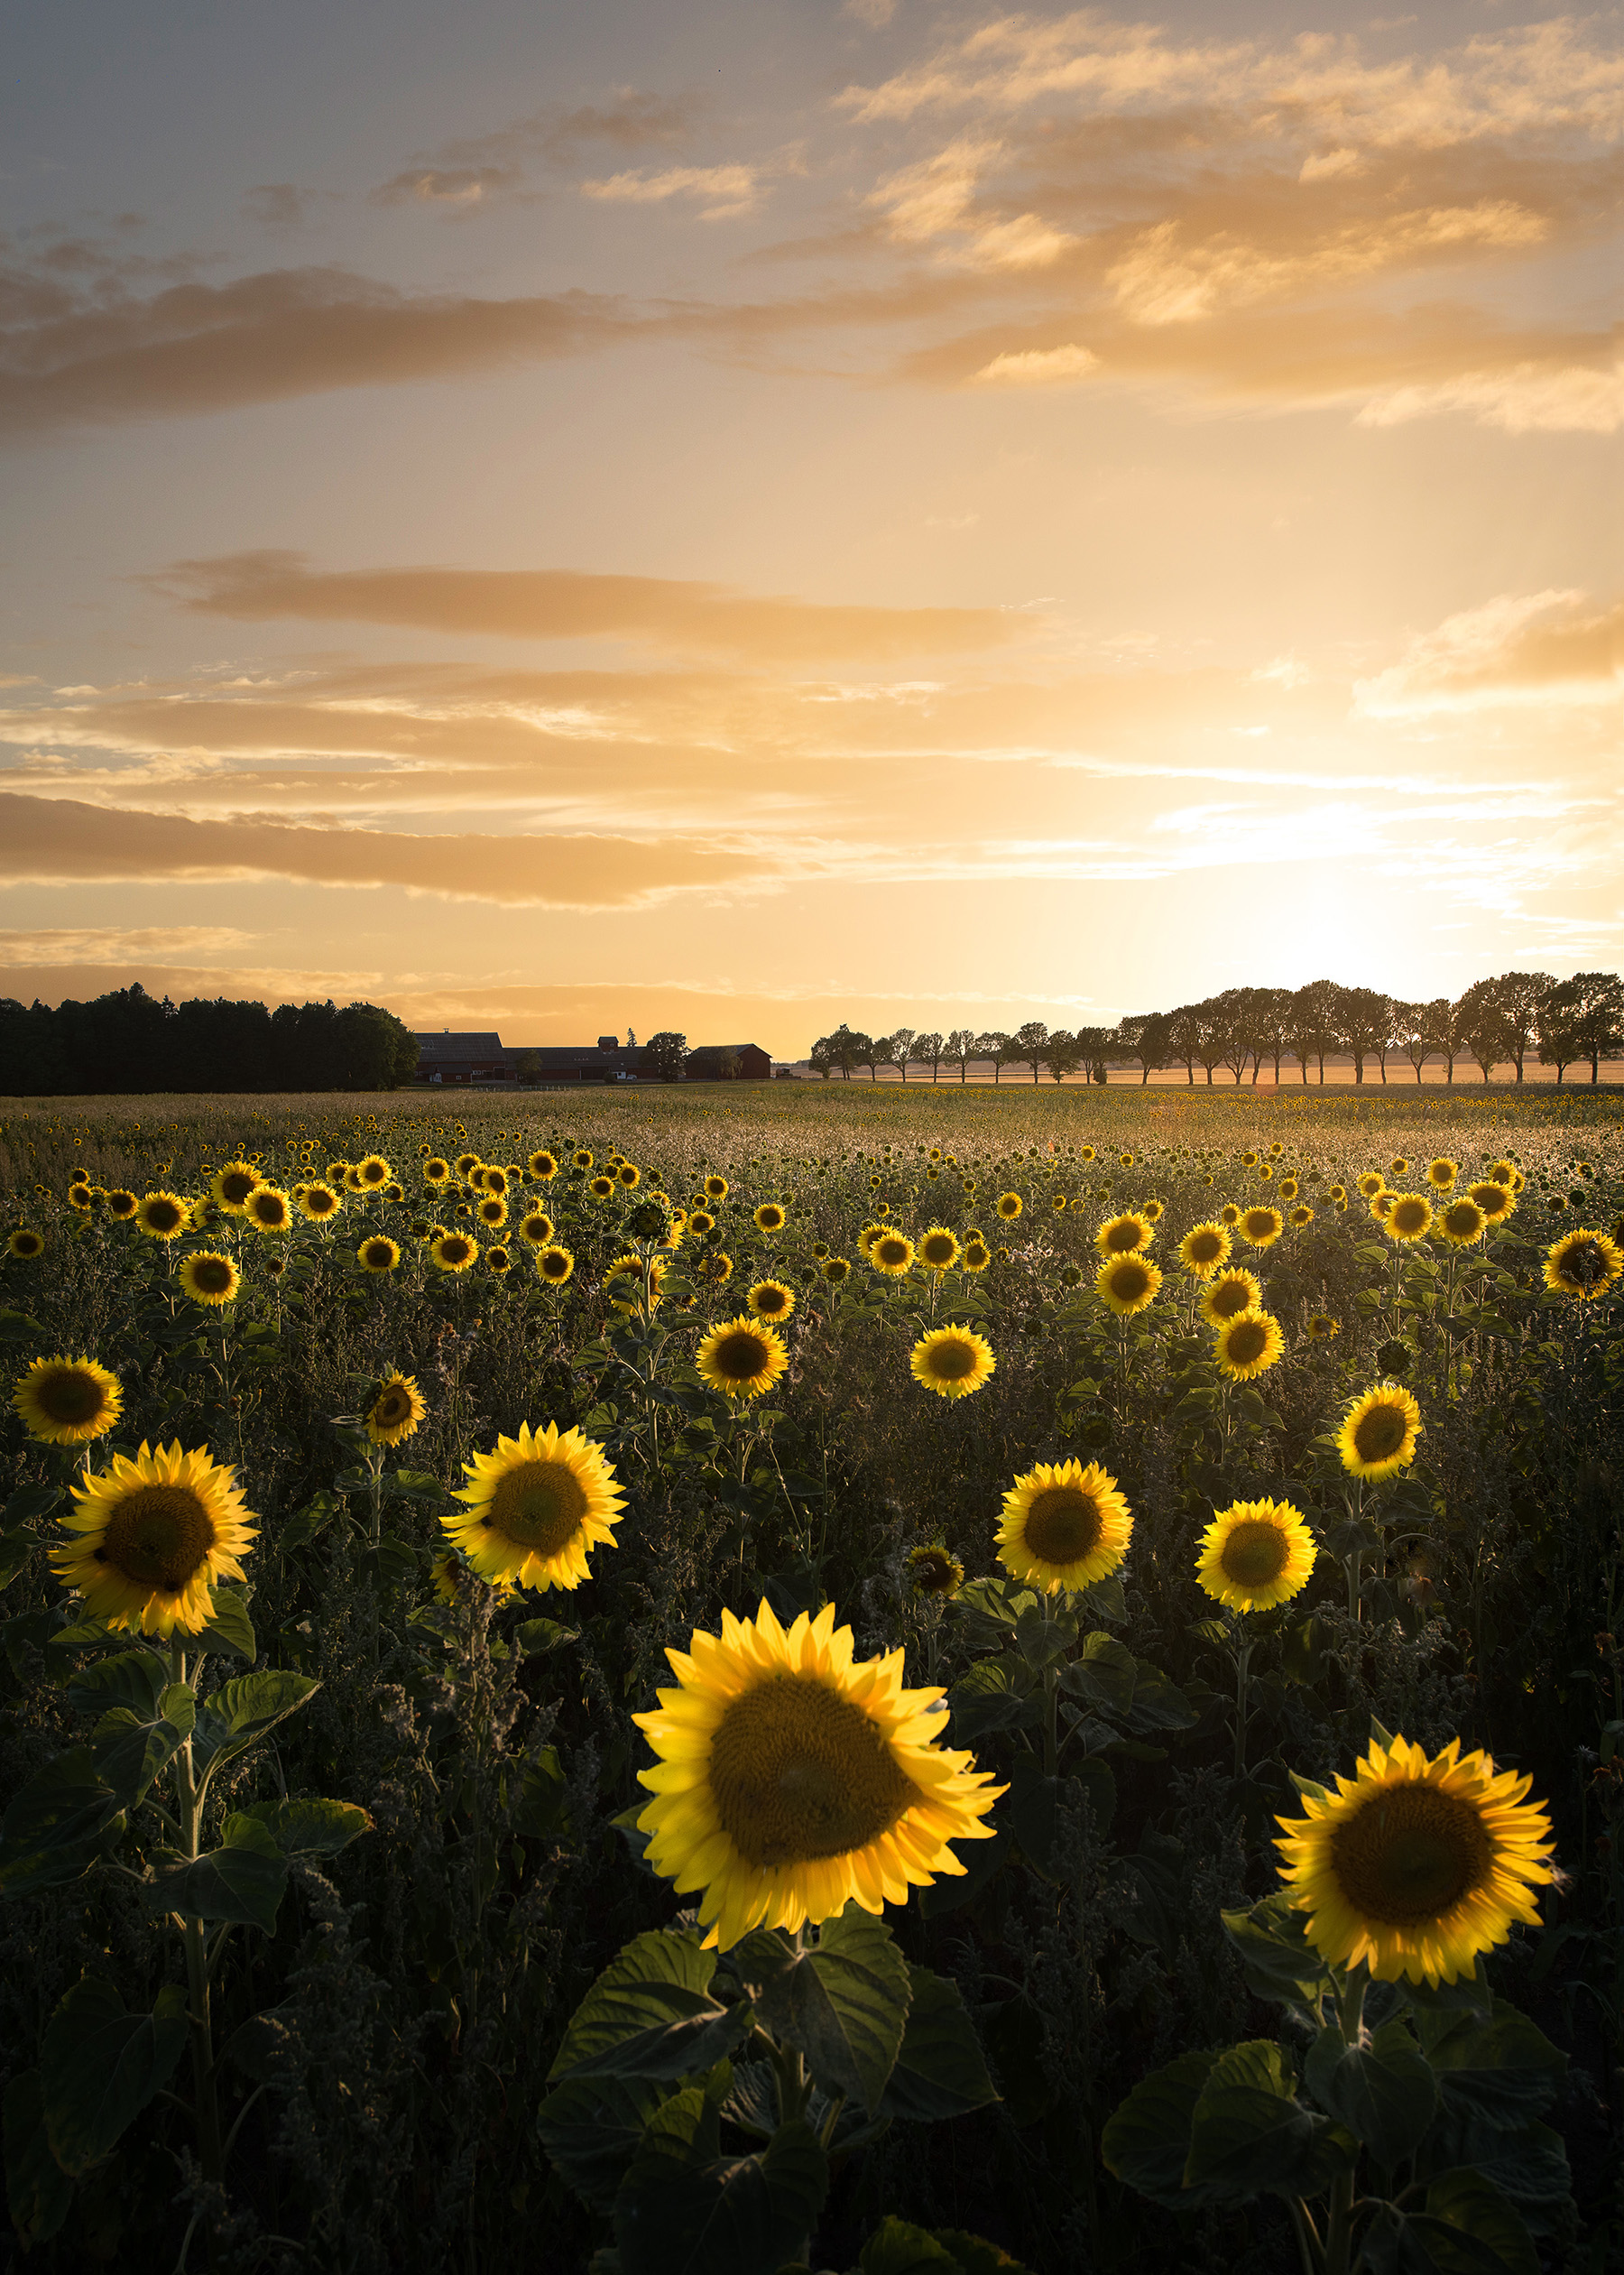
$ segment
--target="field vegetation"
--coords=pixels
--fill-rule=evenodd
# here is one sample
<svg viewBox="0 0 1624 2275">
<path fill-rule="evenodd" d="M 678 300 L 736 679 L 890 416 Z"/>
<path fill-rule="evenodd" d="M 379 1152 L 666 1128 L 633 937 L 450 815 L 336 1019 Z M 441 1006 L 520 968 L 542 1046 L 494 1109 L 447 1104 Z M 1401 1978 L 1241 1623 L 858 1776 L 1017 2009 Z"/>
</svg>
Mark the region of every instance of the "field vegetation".
<svg viewBox="0 0 1624 2275">
<path fill-rule="evenodd" d="M 51 1100 L 0 1128 L 0 1325 L 11 1366 L 0 1531 L 0 2059 L 8 2208 L 28 2265 L 149 2270 L 586 2269 L 632 2275 L 1203 2270 L 1584 2271 L 1618 2264 L 1624 1836 L 1624 1151 L 1611 1099 L 868 1086 L 563 1096 Z"/>
</svg>

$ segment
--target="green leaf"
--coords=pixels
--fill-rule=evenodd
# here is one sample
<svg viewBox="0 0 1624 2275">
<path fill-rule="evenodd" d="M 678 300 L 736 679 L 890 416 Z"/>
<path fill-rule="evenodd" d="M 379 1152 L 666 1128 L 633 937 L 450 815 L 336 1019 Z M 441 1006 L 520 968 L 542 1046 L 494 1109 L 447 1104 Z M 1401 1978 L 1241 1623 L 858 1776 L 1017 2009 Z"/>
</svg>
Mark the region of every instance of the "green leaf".
<svg viewBox="0 0 1624 2275">
<path fill-rule="evenodd" d="M 92 1734 L 91 1749 L 99 1772 L 125 1808 L 134 1808 L 193 1729 L 196 1711 L 195 1695 L 184 1683 L 165 1687 L 154 1713 L 145 1719 L 126 1706 L 114 1706 L 100 1718 Z"/>
<path fill-rule="evenodd" d="M 1437 2275 L 1539 2275 L 1539 2256 L 1516 2206 L 1491 2182 L 1472 2169 L 1463 2168 L 1441 2175 L 1428 2187 L 1425 2213 L 1406 2219 L 1404 2243 L 1419 2248 L 1400 2262 L 1405 2267 L 1437 2270 Z"/>
<path fill-rule="evenodd" d="M 420 1568 L 419 1552 L 409 1543 L 392 1534 L 384 1534 L 377 1543 L 363 1550 L 357 1559 L 357 1573 L 383 1589 L 404 1586 L 416 1577 Z"/>
<path fill-rule="evenodd" d="M 708 2067 L 743 2037 L 750 2025 L 747 2010 L 727 2010 L 709 1993 L 716 1955 L 702 1949 L 695 1934 L 649 1931 L 627 1945 L 600 1976 L 577 2009 L 549 2075 L 549 2079 L 615 2076 L 674 2079 Z"/>
<path fill-rule="evenodd" d="M 964 2275 L 962 2265 L 955 2254 L 933 2233 L 890 2215 L 863 2247 L 859 2261 L 860 2275 Z"/>
<path fill-rule="evenodd" d="M 51 1513 L 63 1499 L 63 1490 L 58 1485 L 43 1483 L 22 1487 L 8 1498 L 0 1515 L 0 1532 L 10 1533 L 21 1526 L 33 1522 Z"/>
<path fill-rule="evenodd" d="M 284 1855 L 309 1854 L 334 1855 L 374 1826 L 368 1811 L 355 1805 L 332 1799 L 300 1799 L 259 1803 L 242 1814 L 265 1826 L 278 1851 Z"/>
<path fill-rule="evenodd" d="M 0 1591 L 9 1586 L 29 1565 L 41 1543 L 31 1531 L 24 1529 L 8 1535 L 0 1536 Z"/>
<path fill-rule="evenodd" d="M 669 2088 L 643 2079 L 599 2076 L 564 2079 L 543 2100 L 537 2113 L 538 2133 L 549 2159 L 569 2187 L 595 2210 L 609 2211 L 623 2175 L 641 2141 L 648 2121 L 669 2095 Z"/>
<path fill-rule="evenodd" d="M 1061 1688 L 1113 1719 L 1121 1720 L 1130 1713 L 1138 1680 L 1138 1662 L 1124 1644 L 1103 1631 L 1094 1631 L 1085 1638 L 1080 1658 L 1061 1670 Z"/>
<path fill-rule="evenodd" d="M 1296 1684 L 1312 1684 L 1318 1679 L 1324 1669 L 1328 1632 L 1324 1623 L 1315 1616 L 1287 1629 L 1282 1641 L 1281 1669 L 1287 1682 Z"/>
<path fill-rule="evenodd" d="M 973 2025 L 956 1985 L 940 1975 L 909 1965 L 908 1969 L 911 1995 L 902 2042 L 884 2095 L 884 2107 L 898 2117 L 917 2122 L 932 2122 L 957 2116 L 999 2099 Z"/>
<path fill-rule="evenodd" d="M 102 1978 L 86 1976 L 69 1992 L 55 2009 L 45 2031 L 41 2061 L 41 2101 L 51 2150 L 64 2171 L 77 2176 L 108 2155 L 131 2121 L 151 2101 L 172 2072 L 187 2042 L 186 1995 L 178 1984 L 164 1987 L 152 2013 L 127 2011 L 117 1990 Z"/>
<path fill-rule="evenodd" d="M 579 1641 L 579 1631 L 546 1618 L 537 1618 L 521 1623 L 513 1632 L 513 1640 L 521 1654 L 527 1656 L 548 1654 Z"/>
<path fill-rule="evenodd" d="M 1248 1910 L 1220 1913 L 1224 1928 L 1240 1954 L 1248 1985 L 1257 1996 L 1313 2011 L 1318 1995 L 1332 1983 L 1328 1968 L 1306 1938 L 1307 1915 L 1278 1894 L 1261 1900 Z"/>
<path fill-rule="evenodd" d="M 42 1324 L 27 1313 L 12 1308 L 0 1309 L 0 1342 L 21 1345 L 42 1342 L 47 1339 L 49 1331 Z"/>
<path fill-rule="evenodd" d="M 4 2101 L 4 2147 L 7 2205 L 23 2251 L 57 2234 L 67 2218 L 74 2195 L 74 2179 L 64 2172 L 51 2151 L 43 2118 L 41 2072 L 30 2069 L 14 2076 L 6 2086 Z"/>
<path fill-rule="evenodd" d="M 201 1762 L 213 1766 L 242 1752 L 305 1704 L 319 1686 L 316 1679 L 291 1670 L 273 1669 L 234 1678 L 211 1695 L 198 1712 L 197 1752 Z"/>
<path fill-rule="evenodd" d="M 232 1816 L 224 1826 L 225 1846 L 159 1875 L 153 1885 L 153 1898 L 162 1909 L 219 1923 L 253 1925 L 271 1933 L 288 1877 L 288 1864 L 264 1826 L 244 1816 Z"/>
<path fill-rule="evenodd" d="M 827 2159 L 810 2128 L 798 2120 L 780 2128 L 763 2152 L 741 2159 L 717 2159 L 696 2168 L 670 2150 L 650 2128 L 615 2203 L 615 2233 L 624 2275 L 764 2275 L 802 2250 L 818 2218 L 828 2187 Z"/>
<path fill-rule="evenodd" d="M 43 1766 L 13 1799 L 0 1827 L 0 1896 L 18 1897 L 77 1879 L 121 1839 L 128 1818 L 117 1794 L 103 1777 L 88 1746 L 70 1749 Z"/>
<path fill-rule="evenodd" d="M 345 1505 L 342 1497 L 323 1488 L 275 1531 L 273 1545 L 284 1554 L 308 1545 L 318 1537 L 337 1516 L 343 1512 Z"/>
<path fill-rule="evenodd" d="M 902 2043 L 911 1994 L 909 1967 L 883 1920 L 864 1910 L 854 1900 L 835 1918 L 824 1922 L 816 1947 L 798 1952 L 781 1936 L 756 1934 L 737 1947 L 733 1962 L 771 2032 L 804 2054 L 815 2082 L 828 2095 L 844 2095 L 873 2114 L 878 2109 Z"/>
<path fill-rule="evenodd" d="M 1279 2048 L 1270 2041 L 1255 2040 L 1229 2048 L 1218 2058 L 1207 2077 L 1192 2117 L 1190 2145 L 1184 2175 L 1186 2185 L 1221 2186 L 1226 2195 L 1246 2196 L 1269 2188 L 1292 2187 L 1313 2144 L 1314 2125 L 1311 2114 L 1295 2101 Z"/>
<path fill-rule="evenodd" d="M 1457 2020 L 1452 2029 L 1436 2036 L 1435 2018 L 1423 2014 L 1417 2018 L 1423 2045 L 1438 2081 L 1446 2108 L 1481 2114 L 1502 2126 L 1521 2127 L 1553 2101 L 1568 2060 L 1525 2014 L 1495 1998 L 1492 2017 L 1485 2023 L 1470 2015 Z"/>
<path fill-rule="evenodd" d="M 219 2061 L 229 2061 L 256 2084 L 269 2083 L 284 2066 L 298 2056 L 299 2041 L 283 2011 L 272 2007 L 248 2017 L 240 2024 L 220 2049 Z"/>
<path fill-rule="evenodd" d="M 393 1472 L 385 1480 L 386 1490 L 399 1496 L 438 1503 L 448 1501 L 450 1497 L 448 1488 L 432 1474 L 402 1468 Z"/>
<path fill-rule="evenodd" d="M 1191 1727 L 1198 1718 L 1182 1690 L 1149 1661 L 1135 1659 L 1136 1682 L 1127 1715 L 1128 1726 L 1134 1731 L 1180 1730 Z"/>
<path fill-rule="evenodd" d="M 995 2245 L 976 2234 L 955 2229 L 937 2229 L 929 2232 L 937 2241 L 949 2250 L 964 2275 L 1030 2275 L 1030 2271 Z"/>
<path fill-rule="evenodd" d="M 1193 2119 L 1207 2080 L 1219 2058 L 1213 2053 L 1191 2051 L 1140 2082 L 1107 2122 L 1101 2138 L 1101 2154 L 1109 2171 L 1158 2204 L 1180 2209 L 1194 2209 L 1223 2200 L 1226 2191 L 1211 2186 L 1186 2187 L 1184 2177 L 1189 2152 Z"/>
<path fill-rule="evenodd" d="M 1438 2103 L 1438 2089 L 1432 2071 L 1405 2024 L 1395 2016 L 1376 2028 L 1368 2047 L 1350 2047 L 1337 2026 L 1324 2030 L 1312 2046 L 1305 2065 L 1305 2083 L 1321 2106 L 1367 2147 L 1379 2165 L 1389 2173 L 1412 2155 L 1431 2122 Z"/>
<path fill-rule="evenodd" d="M 1041 1700 L 1032 1693 L 1030 1679 L 1024 1667 L 1002 1659 L 979 1660 L 950 1690 L 948 1703 L 955 1742 L 968 1745 L 996 1731 L 1033 1724 L 1041 1717 Z"/>
<path fill-rule="evenodd" d="M 211 1617 L 199 1632 L 198 1640 L 207 1650 L 243 1658 L 251 1662 L 257 1655 L 257 1642 L 244 1596 L 232 1587 L 223 1586 L 214 1590 Z"/>
<path fill-rule="evenodd" d="M 170 1660 L 145 1649 L 118 1653 L 76 1672 L 69 1681 L 66 1696 L 69 1706 L 81 1712 L 101 1715 L 116 1706 L 131 1709 L 143 1719 L 153 1719 L 161 1697 L 171 1683 Z"/>
</svg>

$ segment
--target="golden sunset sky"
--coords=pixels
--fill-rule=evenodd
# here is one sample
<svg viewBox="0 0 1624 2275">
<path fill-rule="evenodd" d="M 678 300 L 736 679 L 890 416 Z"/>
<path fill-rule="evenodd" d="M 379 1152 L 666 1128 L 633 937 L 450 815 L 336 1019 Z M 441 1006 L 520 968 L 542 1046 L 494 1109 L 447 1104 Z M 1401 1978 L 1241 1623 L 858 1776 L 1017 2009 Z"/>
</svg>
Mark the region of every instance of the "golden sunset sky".
<svg viewBox="0 0 1624 2275">
<path fill-rule="evenodd" d="M 1624 936 L 1619 850 L 1624 670 L 1624 18 L 1442 0 L 1412 15 L 1254 5 L 1003 14 L 925 0 L 597 0 L 583 5 L 65 0 L 14 25 L 5 104 L 0 416 L 5 489 L 0 993 L 54 1001 L 139 980 L 156 993 L 375 999 L 416 1024 L 498 1027 L 511 1044 L 668 1027 L 798 1057 L 828 1026 L 1090 1024 L 1242 985 L 1331 978 L 1430 998 L 1504 968 L 1616 968 Z"/>
</svg>

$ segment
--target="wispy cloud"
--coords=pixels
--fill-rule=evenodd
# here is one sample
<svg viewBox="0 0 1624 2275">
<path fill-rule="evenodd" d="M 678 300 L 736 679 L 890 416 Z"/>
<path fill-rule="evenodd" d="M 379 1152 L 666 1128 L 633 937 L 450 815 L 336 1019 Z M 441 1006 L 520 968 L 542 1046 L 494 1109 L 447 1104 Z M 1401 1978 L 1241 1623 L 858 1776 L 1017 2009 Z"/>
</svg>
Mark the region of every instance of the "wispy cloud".
<svg viewBox="0 0 1624 2275">
<path fill-rule="evenodd" d="M 1601 610 L 1586 607 L 1587 596 L 1576 590 L 1546 589 L 1526 595 L 1503 595 L 1452 616 L 1412 642 L 1407 654 L 1389 670 L 1360 683 L 1355 692 L 1361 710 L 1373 717 L 1401 717 L 1407 714 L 1506 703 L 1615 703 L 1624 697 L 1624 601 Z"/>
<path fill-rule="evenodd" d="M 675 199 L 690 199 L 701 204 L 701 219 L 716 220 L 744 215 L 754 209 L 763 190 L 759 168 L 744 164 L 726 164 L 706 167 L 678 166 L 651 173 L 627 170 L 606 178 L 585 180 L 578 185 L 581 196 L 606 203 L 658 204 Z"/>
</svg>

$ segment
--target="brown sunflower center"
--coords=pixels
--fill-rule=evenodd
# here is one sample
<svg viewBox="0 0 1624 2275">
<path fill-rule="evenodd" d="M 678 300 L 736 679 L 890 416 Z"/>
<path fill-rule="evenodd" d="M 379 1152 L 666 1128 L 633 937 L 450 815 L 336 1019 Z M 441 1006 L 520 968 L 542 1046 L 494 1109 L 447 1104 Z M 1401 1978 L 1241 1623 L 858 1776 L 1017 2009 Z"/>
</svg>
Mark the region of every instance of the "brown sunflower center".
<svg viewBox="0 0 1624 2275">
<path fill-rule="evenodd" d="M 440 1242 L 440 1253 L 446 1262 L 454 1264 L 468 1261 L 471 1255 L 471 1244 L 462 1236 L 450 1234 Z"/>
<path fill-rule="evenodd" d="M 767 1287 L 760 1290 L 757 1299 L 757 1309 L 765 1317 L 775 1317 L 783 1311 L 786 1306 L 787 1297 L 781 1289 Z"/>
<path fill-rule="evenodd" d="M 746 1329 L 738 1329 L 724 1336 L 712 1354 L 711 1363 L 715 1372 L 728 1382 L 744 1383 L 753 1380 L 770 1364 L 770 1349 L 764 1338 Z"/>
<path fill-rule="evenodd" d="M 1256 1209 L 1248 1212 L 1243 1221 L 1245 1229 L 1250 1235 L 1256 1236 L 1270 1231 L 1274 1224 L 1274 1213 L 1269 1210 Z"/>
<path fill-rule="evenodd" d="M 874 1252 L 881 1262 L 895 1266 L 904 1264 L 908 1260 L 908 1249 L 906 1242 L 897 1237 L 890 1237 L 876 1243 Z"/>
<path fill-rule="evenodd" d="M 548 1556 L 558 1552 L 575 1535 L 588 1507 L 587 1495 L 573 1471 L 566 1464 L 544 1461 L 521 1462 L 506 1472 L 496 1487 L 485 1516 L 485 1523 L 518 1545 Z"/>
<path fill-rule="evenodd" d="M 1599 1243 L 1592 1237 L 1571 1242 L 1562 1250 L 1558 1262 L 1558 1268 L 1563 1277 L 1571 1283 L 1588 1289 L 1605 1278 L 1606 1261 Z"/>
<path fill-rule="evenodd" d="M 747 1863 L 770 1868 L 848 1854 L 882 1836 L 921 1797 L 898 1764 L 884 1734 L 863 1710 L 814 1677 L 783 1674 L 760 1682 L 729 1705 L 711 1743 L 710 1781 L 721 1826 Z"/>
<path fill-rule="evenodd" d="M 228 1170 L 221 1173 L 219 1188 L 222 1198 L 228 1204 L 235 1206 L 240 1205 L 261 1181 L 254 1171 L 244 1170 Z"/>
<path fill-rule="evenodd" d="M 234 1279 L 234 1268 L 226 1258 L 205 1256 L 194 1260 L 192 1269 L 193 1282 L 200 1291 L 209 1294 L 223 1294 L 229 1291 Z"/>
<path fill-rule="evenodd" d="M 1213 1263 L 1223 1255 L 1224 1244 L 1222 1235 L 1213 1231 L 1193 1233 L 1188 1243 L 1188 1253 L 1192 1261 L 1197 1263 Z"/>
<path fill-rule="evenodd" d="M 544 1255 L 541 1260 L 541 1270 L 543 1276 L 552 1279 L 562 1279 L 568 1275 L 568 1261 L 560 1252 L 553 1251 Z"/>
<path fill-rule="evenodd" d="M 143 1486 L 122 1500 L 109 1516 L 96 1559 L 113 1566 L 133 1583 L 171 1594 L 181 1593 L 205 1561 L 217 1539 L 214 1523 L 201 1499 L 191 1488 L 176 1484 Z"/>
<path fill-rule="evenodd" d="M 939 1266 L 951 1263 L 956 1248 L 956 1243 L 952 1235 L 928 1235 L 923 1245 L 922 1252 L 925 1261 L 931 1265 Z"/>
<path fill-rule="evenodd" d="M 956 1561 L 943 1549 L 928 1548 L 914 1551 L 909 1562 L 914 1586 L 922 1594 L 946 1593 L 955 1586 L 957 1577 Z"/>
<path fill-rule="evenodd" d="M 1220 1282 L 1212 1298 L 1212 1309 L 1223 1319 L 1232 1318 L 1247 1309 L 1251 1300 L 1251 1291 L 1241 1281 Z"/>
<path fill-rule="evenodd" d="M 1287 1539 L 1280 1528 L 1266 1521 L 1253 1519 L 1236 1525 L 1224 1540 L 1220 1560 L 1227 1579 L 1245 1587 L 1259 1587 L 1274 1582 L 1285 1569 L 1289 1553 Z"/>
<path fill-rule="evenodd" d="M 43 1414 L 54 1424 L 77 1428 L 101 1417 L 107 1400 L 106 1389 L 95 1376 L 79 1368 L 68 1366 L 48 1372 L 36 1378 L 32 1392 Z"/>
<path fill-rule="evenodd" d="M 974 1346 L 966 1339 L 955 1337 L 944 1339 L 931 1346 L 926 1355 L 928 1370 L 937 1379 L 952 1382 L 963 1380 L 975 1371 L 979 1355 Z"/>
<path fill-rule="evenodd" d="M 1419 1234 L 1428 1222 L 1426 1204 L 1419 1199 L 1413 1198 L 1396 1202 L 1389 1212 L 1389 1220 L 1394 1228 L 1404 1234 Z"/>
<path fill-rule="evenodd" d="M 1136 1260 L 1126 1260 L 1112 1271 L 1108 1283 L 1112 1293 L 1120 1301 L 1132 1301 L 1145 1294 L 1149 1285 L 1149 1276 L 1144 1266 Z"/>
<path fill-rule="evenodd" d="M 370 1265 L 378 1269 L 387 1268 L 393 1261 L 393 1244 L 381 1239 L 367 1242 L 364 1250 L 364 1261 Z"/>
<path fill-rule="evenodd" d="M 279 1195 L 257 1194 L 251 1198 L 250 1209 L 257 1223 L 266 1227 L 278 1227 L 285 1221 L 286 1205 Z"/>
<path fill-rule="evenodd" d="M 1467 1801 L 1426 1784 L 1414 1783 L 1383 1789 L 1336 1829 L 1331 1843 L 1332 1864 L 1342 1892 L 1356 1912 L 1385 1923 L 1413 1928 L 1436 1921 L 1490 1877 L 1495 1852 L 1479 1811 Z"/>
<path fill-rule="evenodd" d="M 395 1427 L 411 1418 L 411 1397 L 403 1383 L 396 1383 L 385 1387 L 374 1403 L 370 1418 L 375 1426 L 381 1428 Z"/>
<path fill-rule="evenodd" d="M 1251 1364 L 1263 1355 L 1268 1346 L 1268 1330 L 1261 1319 L 1241 1318 L 1232 1328 L 1226 1343 L 1226 1354 L 1232 1364 Z"/>
<path fill-rule="evenodd" d="M 1108 1226 L 1105 1235 L 1106 1246 L 1111 1253 L 1117 1254 L 1129 1254 L 1140 1246 L 1141 1238 L 1140 1227 L 1130 1220 L 1120 1220 Z"/>
<path fill-rule="evenodd" d="M 328 1189 L 319 1188 L 308 1195 L 307 1206 L 313 1216 L 321 1216 L 333 1212 L 338 1206 L 337 1197 Z"/>
<path fill-rule="evenodd" d="M 176 1229 L 181 1222 L 183 1213 L 177 1204 L 169 1200 L 161 1200 L 149 1203 L 146 1213 L 147 1220 L 155 1230 L 166 1232 Z"/>
<path fill-rule="evenodd" d="M 1024 1529 L 1025 1544 L 1031 1553 L 1047 1563 L 1062 1568 L 1084 1558 L 1097 1547 L 1103 1530 L 1103 1517 L 1094 1498 L 1076 1484 L 1047 1487 L 1038 1494 L 1028 1510 Z"/>
<path fill-rule="evenodd" d="M 1394 1404 L 1383 1403 L 1371 1408 L 1360 1419 L 1353 1430 L 1353 1448 L 1362 1463 L 1376 1463 L 1389 1459 L 1401 1449 L 1408 1432 L 1407 1415 Z"/>
</svg>

